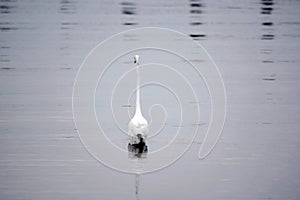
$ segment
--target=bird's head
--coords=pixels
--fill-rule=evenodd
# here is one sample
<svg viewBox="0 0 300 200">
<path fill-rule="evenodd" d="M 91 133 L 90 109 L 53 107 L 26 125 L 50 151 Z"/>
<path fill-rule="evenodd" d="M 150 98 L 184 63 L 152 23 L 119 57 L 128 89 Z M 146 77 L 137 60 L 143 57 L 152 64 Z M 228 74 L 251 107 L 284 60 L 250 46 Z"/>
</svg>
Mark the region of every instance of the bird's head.
<svg viewBox="0 0 300 200">
<path fill-rule="evenodd" d="M 139 55 L 135 55 L 134 58 L 134 62 L 135 64 L 139 64 Z"/>
</svg>

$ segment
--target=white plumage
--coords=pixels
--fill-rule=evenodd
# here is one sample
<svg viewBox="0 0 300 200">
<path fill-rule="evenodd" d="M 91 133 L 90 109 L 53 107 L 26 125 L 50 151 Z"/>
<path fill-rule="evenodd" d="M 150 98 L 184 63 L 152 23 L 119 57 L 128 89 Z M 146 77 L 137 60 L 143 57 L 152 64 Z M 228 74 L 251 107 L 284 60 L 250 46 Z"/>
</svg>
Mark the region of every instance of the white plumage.
<svg viewBox="0 0 300 200">
<path fill-rule="evenodd" d="M 137 82 L 136 101 L 136 107 L 134 116 L 130 121 L 128 125 L 128 134 L 130 138 L 131 142 L 131 143 L 135 143 L 139 142 L 139 137 L 143 137 L 144 139 L 147 137 L 148 129 L 148 123 L 147 121 L 142 114 L 140 104 L 140 87 L 139 66 L 139 55 L 135 55 L 134 60 L 135 65 L 136 63 L 137 78 Z"/>
</svg>

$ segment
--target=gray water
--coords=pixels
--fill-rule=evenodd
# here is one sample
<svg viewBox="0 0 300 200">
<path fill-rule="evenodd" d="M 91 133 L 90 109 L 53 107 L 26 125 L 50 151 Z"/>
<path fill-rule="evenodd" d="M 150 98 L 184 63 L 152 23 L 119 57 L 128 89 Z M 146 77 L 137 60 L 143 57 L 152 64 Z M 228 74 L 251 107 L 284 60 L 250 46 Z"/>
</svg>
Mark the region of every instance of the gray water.
<svg viewBox="0 0 300 200">
<path fill-rule="evenodd" d="M 300 199 L 300 158 L 299 154 L 300 144 L 300 92 L 299 88 L 300 62 L 300 2 L 295 0 L 219 1 L 160 1 L 78 1 L 69 0 L 53 1 L 32 1 L 2 0 L 0 4 L 0 112 L 0 199 L 161 199 Z M 79 140 L 72 117 L 72 89 L 77 70 L 85 57 L 92 48 L 108 37 L 121 31 L 144 26 L 154 26 L 174 29 L 190 36 L 206 48 L 220 69 L 226 88 L 228 104 L 226 121 L 221 138 L 213 152 L 205 160 L 198 160 L 197 155 L 201 143 L 195 142 L 187 153 L 175 164 L 161 171 L 136 177 L 132 175 L 120 173 L 103 166 L 93 159 L 85 150 Z"/>
</svg>

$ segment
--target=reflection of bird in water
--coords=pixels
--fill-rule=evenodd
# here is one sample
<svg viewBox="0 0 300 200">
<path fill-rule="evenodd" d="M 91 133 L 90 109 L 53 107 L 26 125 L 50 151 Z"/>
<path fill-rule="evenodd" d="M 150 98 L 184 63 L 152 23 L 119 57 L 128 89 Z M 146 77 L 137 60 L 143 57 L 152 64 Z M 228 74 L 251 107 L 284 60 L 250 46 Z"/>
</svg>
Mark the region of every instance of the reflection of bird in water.
<svg viewBox="0 0 300 200">
<path fill-rule="evenodd" d="M 134 117 L 131 119 L 128 125 L 128 135 L 130 136 L 131 144 L 134 144 L 140 141 L 138 135 L 142 137 L 142 138 L 146 138 L 147 137 L 148 129 L 148 124 L 147 120 L 143 117 L 141 110 L 140 103 L 140 87 L 139 66 L 139 55 L 135 55 L 134 60 L 135 65 L 136 63 L 137 78 L 137 82 L 136 101 L 136 108 Z"/>
<path fill-rule="evenodd" d="M 140 175 L 138 174 L 136 174 L 135 179 L 135 192 L 136 200 L 137 200 L 141 199 L 139 197 L 139 186 L 140 182 L 139 181 Z"/>
</svg>

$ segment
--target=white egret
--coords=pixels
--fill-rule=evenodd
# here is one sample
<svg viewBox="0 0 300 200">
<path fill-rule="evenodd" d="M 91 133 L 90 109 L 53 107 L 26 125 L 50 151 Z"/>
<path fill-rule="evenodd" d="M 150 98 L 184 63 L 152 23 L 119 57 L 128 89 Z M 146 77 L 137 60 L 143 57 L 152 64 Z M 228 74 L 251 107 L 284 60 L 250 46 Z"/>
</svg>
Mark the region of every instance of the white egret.
<svg viewBox="0 0 300 200">
<path fill-rule="evenodd" d="M 140 85 L 139 66 L 139 55 L 135 55 L 134 58 L 134 62 L 136 65 L 137 79 L 136 98 L 136 106 L 135 113 L 133 117 L 130 121 L 128 125 L 128 136 L 129 134 L 131 144 L 138 143 L 141 136 L 144 140 L 147 136 L 148 130 L 148 123 L 147 121 L 142 114 L 141 110 L 140 101 Z"/>
</svg>

